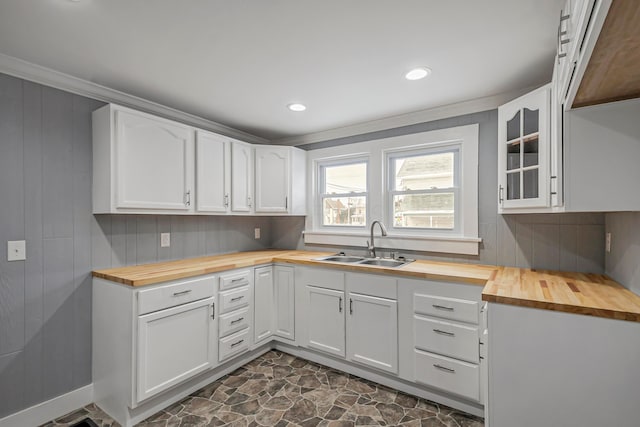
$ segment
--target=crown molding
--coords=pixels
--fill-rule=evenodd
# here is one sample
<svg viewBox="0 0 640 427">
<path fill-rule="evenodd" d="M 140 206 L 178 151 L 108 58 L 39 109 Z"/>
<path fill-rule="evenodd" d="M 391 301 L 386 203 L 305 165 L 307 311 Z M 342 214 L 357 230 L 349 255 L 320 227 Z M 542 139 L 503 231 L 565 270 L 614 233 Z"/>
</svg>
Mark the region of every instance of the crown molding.
<svg viewBox="0 0 640 427">
<path fill-rule="evenodd" d="M 298 146 L 364 134 L 422 123 L 484 111 L 495 109 L 501 105 L 533 90 L 536 86 L 504 93 L 438 107 L 380 119 L 314 133 L 284 138 L 272 141 L 273 144 Z"/>
<path fill-rule="evenodd" d="M 207 130 L 251 143 L 264 144 L 270 143 L 267 139 L 241 131 L 213 121 L 172 108 L 82 79 L 48 68 L 44 67 L 7 55 L 0 53 L 0 72 L 13 76 L 94 99 L 110 103 L 114 103 L 181 122 L 198 128 Z"/>
</svg>

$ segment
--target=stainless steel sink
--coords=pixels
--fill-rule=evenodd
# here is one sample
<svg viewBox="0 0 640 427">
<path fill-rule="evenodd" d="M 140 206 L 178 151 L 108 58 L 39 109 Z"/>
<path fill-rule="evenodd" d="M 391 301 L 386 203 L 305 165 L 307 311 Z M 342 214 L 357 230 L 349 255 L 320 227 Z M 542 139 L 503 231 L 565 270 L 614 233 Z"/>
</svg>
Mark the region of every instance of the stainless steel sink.
<svg viewBox="0 0 640 427">
<path fill-rule="evenodd" d="M 395 268 L 400 267 L 409 263 L 414 260 L 401 260 L 391 259 L 371 258 L 367 258 L 358 256 L 340 255 L 333 255 L 331 256 L 324 257 L 316 259 L 319 261 L 333 262 L 348 263 L 362 265 L 380 266 L 384 267 Z"/>
<path fill-rule="evenodd" d="M 327 257 L 317 259 L 323 261 L 335 262 L 352 263 L 356 263 L 364 260 L 364 257 L 353 256 L 341 255 L 336 255 Z"/>
<path fill-rule="evenodd" d="M 392 268 L 399 267 L 403 265 L 407 264 L 407 262 L 390 259 L 366 259 L 358 263 L 364 265 L 370 265 L 388 267 Z"/>
</svg>

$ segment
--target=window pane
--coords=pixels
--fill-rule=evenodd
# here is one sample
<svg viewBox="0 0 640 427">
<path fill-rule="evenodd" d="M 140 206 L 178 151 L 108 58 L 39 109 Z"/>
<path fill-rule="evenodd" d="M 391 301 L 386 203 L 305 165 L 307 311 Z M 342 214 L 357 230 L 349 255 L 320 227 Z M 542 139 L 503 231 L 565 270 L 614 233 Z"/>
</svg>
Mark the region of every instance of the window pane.
<svg viewBox="0 0 640 427">
<path fill-rule="evenodd" d="M 430 228 L 441 229 L 454 229 L 454 193 L 438 193 L 432 194 L 395 195 L 393 203 L 394 227 Z"/>
<path fill-rule="evenodd" d="M 346 197 L 332 198 L 328 197 L 323 199 L 323 225 L 352 226 L 364 226 L 366 223 L 366 197 Z"/>
<path fill-rule="evenodd" d="M 394 188 L 396 191 L 417 190 L 447 188 L 453 187 L 454 183 L 454 152 L 399 158 L 394 158 L 395 182 Z"/>
<path fill-rule="evenodd" d="M 352 164 L 333 166 L 328 166 L 324 167 L 325 181 L 325 187 L 323 190 L 325 194 L 345 193 L 356 192 L 367 192 L 366 181 L 367 163 Z"/>
</svg>

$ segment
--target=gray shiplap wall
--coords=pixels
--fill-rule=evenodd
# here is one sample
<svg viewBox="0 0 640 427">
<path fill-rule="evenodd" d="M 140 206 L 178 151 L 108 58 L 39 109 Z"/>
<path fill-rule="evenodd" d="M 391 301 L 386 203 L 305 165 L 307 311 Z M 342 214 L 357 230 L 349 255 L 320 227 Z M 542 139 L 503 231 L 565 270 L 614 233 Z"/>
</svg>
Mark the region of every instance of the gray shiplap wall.
<svg viewBox="0 0 640 427">
<path fill-rule="evenodd" d="M 7 262 L 4 248 L 0 257 L 0 397 L 0 417 L 67 392 L 91 382 L 91 220 L 91 112 L 103 103 L 0 74 L 0 204 L 0 243 L 5 249 L 7 240 L 26 240 L 27 261 Z"/>
<path fill-rule="evenodd" d="M 492 264 L 533 268 L 591 272 L 600 273 L 604 272 L 604 215 L 587 213 L 573 214 L 497 215 L 497 109 L 451 118 L 308 145 L 301 147 L 310 150 L 401 135 L 479 123 L 479 235 L 483 239 L 478 256 L 460 256 L 444 254 L 413 252 L 414 257 L 434 260 Z M 345 249 L 304 245 L 302 238 L 304 227 L 303 218 L 274 218 L 272 233 L 275 247 L 317 250 L 341 250 Z M 348 248 L 353 252 L 365 253 L 363 248 Z"/>
<path fill-rule="evenodd" d="M 611 252 L 606 254 L 605 260 L 606 274 L 640 296 L 640 212 L 616 212 L 606 214 L 606 231 L 612 233 L 611 244 Z"/>
<path fill-rule="evenodd" d="M 265 249 L 271 247 L 271 217 L 244 217 L 188 216 L 120 215 L 95 215 L 96 219 L 93 223 L 93 265 L 95 269 L 115 267 L 234 252 Z M 171 245 L 167 248 L 160 248 L 159 238 L 160 233 L 171 232 Z M 254 239 L 254 230 L 258 226 L 261 230 L 261 239 Z"/>
<path fill-rule="evenodd" d="M 104 103 L 0 74 L 0 245 L 3 249 L 0 253 L 0 418 L 91 383 L 91 269 L 136 264 L 195 256 L 265 248 L 271 245 L 270 219 L 265 217 L 216 217 L 92 215 L 91 183 L 92 169 L 91 112 Z M 6 262 L 6 240 L 26 240 L 27 261 Z M 159 248 L 159 232 L 171 232 L 171 247 Z M 261 240 L 253 239 L 254 227 L 261 227 Z"/>
</svg>

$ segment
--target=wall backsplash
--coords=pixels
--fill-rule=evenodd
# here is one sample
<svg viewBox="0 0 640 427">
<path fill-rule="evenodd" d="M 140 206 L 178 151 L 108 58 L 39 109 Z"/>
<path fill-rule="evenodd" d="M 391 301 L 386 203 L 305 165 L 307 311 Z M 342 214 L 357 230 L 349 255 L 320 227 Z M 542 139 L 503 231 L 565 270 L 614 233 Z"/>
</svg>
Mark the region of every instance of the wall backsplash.
<svg viewBox="0 0 640 427">
<path fill-rule="evenodd" d="M 419 259 L 512 266 L 527 268 L 546 269 L 600 273 L 604 271 L 603 261 L 604 253 L 604 214 L 537 214 L 535 215 L 518 215 L 498 216 L 496 224 L 483 224 L 480 229 L 480 236 L 483 240 L 479 256 L 428 253 L 404 251 L 400 253 Z M 362 247 L 339 248 L 335 247 L 305 245 L 303 241 L 304 218 L 274 218 L 272 224 L 273 246 L 277 248 L 292 248 L 323 251 L 343 251 L 364 254 L 367 250 Z"/>
<path fill-rule="evenodd" d="M 271 247 L 271 217 L 212 216 L 170 216 L 148 215 L 96 215 L 93 224 L 93 268 L 97 269 L 133 265 L 232 252 L 265 249 Z M 170 232 L 171 243 L 169 248 L 161 248 L 159 240 L 160 233 Z M 254 239 L 254 227 L 261 228 L 261 239 Z"/>
</svg>

